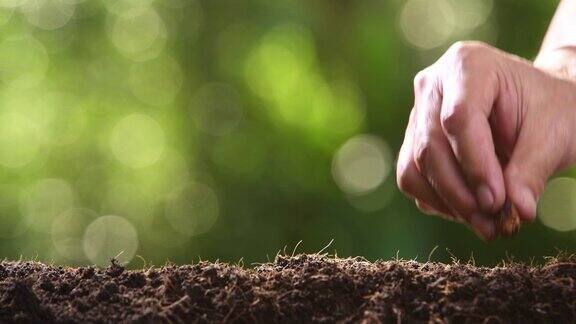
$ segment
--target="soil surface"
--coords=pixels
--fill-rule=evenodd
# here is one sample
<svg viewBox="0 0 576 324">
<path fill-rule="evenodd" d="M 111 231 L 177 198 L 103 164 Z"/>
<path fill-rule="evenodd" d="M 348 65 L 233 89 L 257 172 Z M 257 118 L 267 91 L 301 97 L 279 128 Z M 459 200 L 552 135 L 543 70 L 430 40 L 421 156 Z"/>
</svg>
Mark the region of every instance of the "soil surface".
<svg viewBox="0 0 576 324">
<path fill-rule="evenodd" d="M 505 323 L 558 322 L 576 322 L 576 257 L 554 258 L 541 267 L 515 264 L 492 268 L 477 267 L 467 264 L 420 263 L 412 261 L 391 261 L 369 262 L 360 258 L 340 259 L 319 255 L 298 255 L 294 256 L 277 256 L 276 261 L 249 268 L 221 263 L 201 262 L 197 264 L 180 266 L 168 265 L 164 267 L 133 271 L 126 270 L 114 261 L 106 270 L 91 267 L 71 268 L 49 266 L 35 261 L 0 262 L 0 322 L 186 322 L 287 322 L 291 323 L 312 322 L 449 322 L 453 323 L 472 322 Z"/>
</svg>

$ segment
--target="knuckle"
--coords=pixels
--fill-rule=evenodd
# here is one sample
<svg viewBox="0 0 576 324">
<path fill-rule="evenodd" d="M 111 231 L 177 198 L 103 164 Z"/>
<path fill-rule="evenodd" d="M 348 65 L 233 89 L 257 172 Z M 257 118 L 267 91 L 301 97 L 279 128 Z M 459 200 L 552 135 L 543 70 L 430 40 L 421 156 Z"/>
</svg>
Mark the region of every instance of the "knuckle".
<svg viewBox="0 0 576 324">
<path fill-rule="evenodd" d="M 440 118 L 441 125 L 444 131 L 449 134 L 456 134 L 467 127 L 467 123 L 470 118 L 470 112 L 467 104 L 463 103 L 457 103 L 448 105 L 442 110 Z"/>
<path fill-rule="evenodd" d="M 423 71 L 418 72 L 414 78 L 413 82 L 414 84 L 414 89 L 416 93 L 417 93 L 421 92 L 425 90 L 429 82 L 428 80 L 429 80 L 428 74 L 425 70 L 421 70 Z"/>
<path fill-rule="evenodd" d="M 483 53 L 486 47 L 486 45 L 480 42 L 472 41 L 460 41 L 455 43 L 450 47 L 448 51 L 453 59 L 458 62 L 464 64 L 475 61 L 483 56 Z"/>
</svg>

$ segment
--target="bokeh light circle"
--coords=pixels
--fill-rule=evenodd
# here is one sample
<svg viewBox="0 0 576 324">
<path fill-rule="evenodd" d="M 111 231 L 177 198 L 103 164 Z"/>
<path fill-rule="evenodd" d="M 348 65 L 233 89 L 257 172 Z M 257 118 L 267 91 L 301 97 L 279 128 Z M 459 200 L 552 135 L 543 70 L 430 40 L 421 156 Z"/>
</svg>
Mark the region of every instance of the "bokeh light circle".
<svg viewBox="0 0 576 324">
<path fill-rule="evenodd" d="M 332 169 L 333 178 L 342 191 L 348 194 L 355 195 L 359 195 L 368 193 L 376 189 L 386 179 L 389 174 L 391 166 L 391 154 L 388 145 L 381 139 L 373 135 L 363 134 L 354 137 L 346 141 L 338 150 L 333 158 Z"/>
<path fill-rule="evenodd" d="M 220 83 L 211 83 L 203 86 L 194 96 L 190 105 L 190 112 L 195 125 L 201 130 L 206 133 L 219 136 L 227 134 L 234 130 L 243 116 L 243 110 L 240 105 L 238 96 L 236 92 L 231 86 Z"/>
<path fill-rule="evenodd" d="M 384 208 L 389 204 L 394 197 L 395 190 L 395 186 L 391 184 L 387 181 L 374 190 L 364 195 L 350 195 L 347 197 L 349 202 L 351 206 L 360 211 L 367 213 L 375 212 Z"/>
<path fill-rule="evenodd" d="M 141 114 L 133 114 L 121 119 L 114 127 L 110 140 L 111 149 L 115 157 L 121 162 L 129 167 L 138 168 L 149 166 L 155 163 L 159 160 L 163 153 L 165 144 L 164 131 L 157 121 L 147 115 Z"/>
<path fill-rule="evenodd" d="M 84 232 L 89 224 L 99 216 L 92 210 L 84 208 L 73 208 L 59 215 L 52 221 L 51 236 L 54 247 L 57 253 L 69 260 L 78 261 L 76 262 L 87 260 L 82 246 L 83 242 Z"/>
<path fill-rule="evenodd" d="M 176 190 L 169 195 L 166 202 L 166 217 L 175 231 L 190 236 L 201 234 L 206 232 L 211 229 L 218 217 L 220 208 L 218 198 L 214 190 L 206 185 L 199 182 L 192 182 Z"/>
<path fill-rule="evenodd" d="M 493 7 L 493 0 L 452 0 L 451 3 L 455 12 L 455 22 L 457 27 L 462 29 L 471 30 L 476 28 L 485 23 L 491 14 Z"/>
<path fill-rule="evenodd" d="M 20 200 L 21 212 L 29 217 L 31 222 L 31 227 L 38 232 L 49 233 L 52 228 L 51 226 L 53 221 L 57 216 L 74 207 L 75 201 L 75 193 L 69 183 L 62 179 L 50 178 L 38 180 L 27 188 L 22 194 Z"/>
<path fill-rule="evenodd" d="M 75 5 L 69 1 L 59 0 L 28 0 L 22 8 L 28 22 L 32 25 L 45 30 L 54 30 L 65 26 L 72 18 L 75 12 Z"/>
<path fill-rule="evenodd" d="M 127 58 L 138 61 L 142 61 L 156 57 L 164 47 L 166 40 L 166 28 L 162 19 L 152 7 L 136 7 L 128 10 L 120 16 L 113 16 L 114 20 L 109 29 L 109 35 L 117 50 Z"/>
<path fill-rule="evenodd" d="M 295 88 L 299 90 L 305 80 L 315 75 L 310 73 L 310 69 L 314 64 L 315 51 L 312 33 L 302 26 L 291 24 L 277 26 L 267 32 L 258 45 L 253 48 L 246 61 L 245 72 L 246 81 L 252 90 L 260 96 L 272 101 L 281 101 L 298 99 L 293 96 Z"/>
<path fill-rule="evenodd" d="M 400 28 L 407 41 L 412 45 L 422 49 L 431 49 L 445 44 L 450 38 L 454 30 L 455 20 L 455 14 L 450 2 L 443 0 L 408 0 L 405 4 L 400 14 Z"/>
<path fill-rule="evenodd" d="M 42 144 L 42 133 L 38 126 L 31 120 L 27 117 L 21 114 L 15 113 L 0 114 L 0 165 L 5 167 L 16 168 L 22 167 L 30 163 L 36 156 Z"/>
<path fill-rule="evenodd" d="M 539 218 L 544 225 L 558 231 L 570 231 L 576 229 L 576 179 L 565 177 L 560 177 L 552 180 L 548 183 L 539 201 L 538 212 Z"/>
<path fill-rule="evenodd" d="M 98 218 L 88 225 L 83 237 L 83 250 L 88 259 L 93 263 L 101 266 L 105 266 L 109 264 L 111 259 L 118 256 L 118 261 L 122 263 L 127 263 L 133 258 L 138 248 L 139 243 L 137 230 L 129 221 L 122 217 L 113 215 L 106 215 Z"/>
</svg>

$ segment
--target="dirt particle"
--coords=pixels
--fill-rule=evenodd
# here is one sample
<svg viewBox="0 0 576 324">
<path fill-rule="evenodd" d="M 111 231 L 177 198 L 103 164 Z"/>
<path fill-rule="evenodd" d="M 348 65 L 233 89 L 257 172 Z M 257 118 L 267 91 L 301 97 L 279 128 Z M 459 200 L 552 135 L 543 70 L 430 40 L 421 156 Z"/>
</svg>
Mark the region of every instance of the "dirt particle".
<svg viewBox="0 0 576 324">
<path fill-rule="evenodd" d="M 113 277 L 117 277 L 123 273 L 125 269 L 122 265 L 118 263 L 118 261 L 114 258 L 113 257 L 110 261 L 110 265 L 106 268 L 106 271 L 105 271 L 107 275 Z"/>
<path fill-rule="evenodd" d="M 88 267 L 84 268 L 80 268 L 79 270 L 80 276 L 82 279 L 89 279 L 94 275 L 95 271 L 96 270 L 92 267 Z"/>
</svg>

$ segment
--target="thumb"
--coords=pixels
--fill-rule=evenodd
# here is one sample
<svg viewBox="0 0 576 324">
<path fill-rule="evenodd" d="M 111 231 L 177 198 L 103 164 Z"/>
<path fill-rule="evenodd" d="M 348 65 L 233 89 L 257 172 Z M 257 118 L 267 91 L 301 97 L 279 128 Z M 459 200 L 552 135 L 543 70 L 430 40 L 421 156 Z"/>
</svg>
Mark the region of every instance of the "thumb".
<svg viewBox="0 0 576 324">
<path fill-rule="evenodd" d="M 510 201 L 516 208 L 522 220 L 527 221 L 535 220 L 537 207 L 537 202 L 543 190 L 548 179 L 555 171 L 558 165 L 558 160 L 557 155 L 553 152 L 555 145 L 551 145 L 544 135 L 541 140 L 527 135 L 542 134 L 533 128 L 530 132 L 523 128 L 518 139 L 511 157 L 504 170 L 504 178 L 507 196 Z"/>
</svg>

